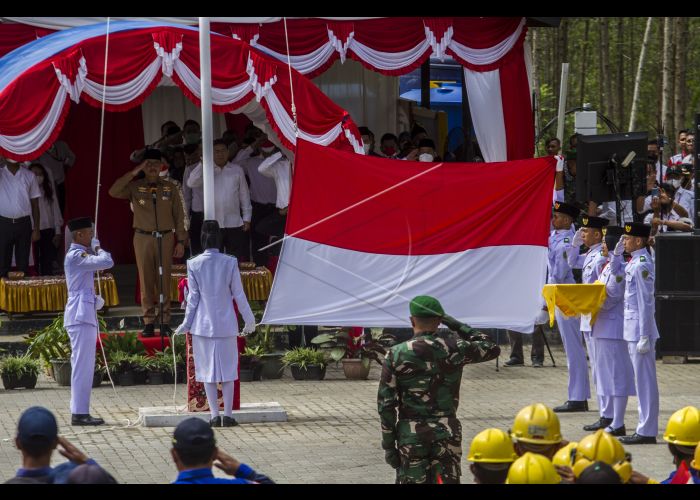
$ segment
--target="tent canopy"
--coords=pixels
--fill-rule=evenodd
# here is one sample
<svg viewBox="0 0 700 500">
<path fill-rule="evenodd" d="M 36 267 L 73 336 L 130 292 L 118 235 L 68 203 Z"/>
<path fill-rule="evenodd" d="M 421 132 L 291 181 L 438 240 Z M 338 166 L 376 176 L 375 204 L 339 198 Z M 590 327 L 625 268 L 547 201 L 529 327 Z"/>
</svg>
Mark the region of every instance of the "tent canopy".
<svg viewBox="0 0 700 500">
<path fill-rule="evenodd" d="M 117 21 L 109 24 L 109 46 L 106 86 L 104 64 L 107 23 L 81 26 L 50 34 L 20 47 L 0 59 L 0 154 L 19 161 L 36 158 L 57 139 L 70 107 L 70 101 L 85 101 L 94 106 L 101 107 L 103 92 L 106 110 L 125 111 L 141 104 L 157 85 L 164 75 L 170 77 L 189 99 L 200 105 L 199 34 L 196 28 L 181 25 L 148 21 Z M 292 86 L 297 111 L 298 136 L 313 143 L 362 152 L 360 133 L 348 113 L 336 105 L 306 78 L 285 64 L 251 48 L 246 42 L 214 33 L 211 39 L 212 98 L 214 112 L 244 113 L 258 125 L 275 133 L 282 146 L 293 151 L 297 141 L 292 111 Z"/>
</svg>

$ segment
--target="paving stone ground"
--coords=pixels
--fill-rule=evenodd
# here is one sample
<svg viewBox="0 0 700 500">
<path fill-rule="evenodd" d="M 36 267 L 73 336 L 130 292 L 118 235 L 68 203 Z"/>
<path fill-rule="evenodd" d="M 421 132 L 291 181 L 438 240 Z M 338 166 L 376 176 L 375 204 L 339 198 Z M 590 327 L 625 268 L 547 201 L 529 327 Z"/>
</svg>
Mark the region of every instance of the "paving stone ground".
<svg viewBox="0 0 700 500">
<path fill-rule="evenodd" d="M 392 483 L 395 473 L 384 463 L 376 405 L 376 396 L 380 367 L 374 364 L 368 381 L 346 381 L 341 368 L 329 367 L 324 382 L 294 381 L 288 370 L 281 380 L 242 383 L 242 400 L 248 402 L 278 401 L 290 415 L 287 423 L 248 424 L 216 431 L 218 443 L 224 450 L 280 483 Z M 176 473 L 169 453 L 172 428 L 146 428 L 135 424 L 140 406 L 173 405 L 173 385 L 116 387 L 116 395 L 107 383 L 93 390 L 92 413 L 105 418 L 109 425 L 92 429 L 69 426 L 69 390 L 42 376 L 35 390 L 0 391 L 0 483 L 12 477 L 19 464 L 19 453 L 14 447 L 15 426 L 21 411 L 32 405 L 45 405 L 57 415 L 61 432 L 124 483 L 166 483 L 175 479 Z M 566 399 L 567 374 L 564 354 L 560 346 L 552 346 L 557 366 L 553 368 L 549 359 L 540 370 L 529 366 L 504 368 L 505 354 L 500 357 L 501 369 L 497 373 L 495 361 L 465 367 L 458 415 L 463 425 L 465 458 L 472 438 L 486 427 L 509 428 L 517 411 L 528 403 L 541 402 L 553 407 Z M 672 468 L 671 459 L 661 435 L 671 413 L 686 405 L 700 405 L 700 363 L 672 365 L 657 361 L 661 401 L 659 445 L 628 446 L 635 469 L 658 479 L 664 479 Z M 597 411 L 560 415 L 563 435 L 568 440 L 578 440 L 586 434 L 581 427 L 597 420 Z M 636 427 L 637 398 L 630 398 L 626 420 L 628 432 Z M 185 387 L 177 387 L 176 404 L 185 404 Z M 463 458 L 463 483 L 472 483 L 467 462 Z M 55 464 L 64 459 L 56 453 Z"/>
</svg>

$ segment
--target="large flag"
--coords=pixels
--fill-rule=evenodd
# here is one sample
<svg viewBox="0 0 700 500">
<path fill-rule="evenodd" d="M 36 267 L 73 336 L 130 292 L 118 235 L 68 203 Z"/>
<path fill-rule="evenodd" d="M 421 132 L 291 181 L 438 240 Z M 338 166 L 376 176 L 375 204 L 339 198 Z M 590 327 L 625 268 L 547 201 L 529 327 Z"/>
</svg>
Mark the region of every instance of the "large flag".
<svg viewBox="0 0 700 500">
<path fill-rule="evenodd" d="M 531 332 L 542 303 L 541 291 L 546 279 L 547 250 L 555 165 L 553 157 L 497 163 L 428 163 L 395 160 L 352 154 L 299 140 L 285 238 L 263 322 L 267 324 L 306 324 L 335 326 L 410 327 L 408 302 L 416 295 L 431 295 L 439 299 L 447 313 L 473 326 Z"/>
</svg>

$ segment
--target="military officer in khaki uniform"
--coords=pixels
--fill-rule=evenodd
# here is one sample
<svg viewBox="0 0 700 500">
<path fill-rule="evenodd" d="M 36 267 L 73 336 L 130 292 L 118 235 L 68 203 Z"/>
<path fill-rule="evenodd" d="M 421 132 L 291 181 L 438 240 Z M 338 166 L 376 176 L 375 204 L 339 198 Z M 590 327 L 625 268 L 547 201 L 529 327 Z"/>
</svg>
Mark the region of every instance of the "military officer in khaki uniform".
<svg viewBox="0 0 700 500">
<path fill-rule="evenodd" d="M 159 276 L 158 270 L 159 258 L 157 231 L 162 235 L 163 297 L 163 323 L 160 327 L 163 333 L 172 333 L 168 325 L 170 318 L 170 283 L 172 258 L 182 258 L 187 235 L 185 224 L 186 217 L 181 197 L 175 184 L 159 177 L 162 162 L 160 150 L 148 149 L 144 155 L 144 160 L 138 167 L 116 180 L 108 192 L 112 197 L 131 200 L 133 208 L 134 247 L 140 282 L 144 326 L 143 336 L 150 336 L 154 334 L 156 311 L 155 306 L 158 302 Z M 142 170 L 146 176 L 142 179 L 132 181 Z"/>
</svg>

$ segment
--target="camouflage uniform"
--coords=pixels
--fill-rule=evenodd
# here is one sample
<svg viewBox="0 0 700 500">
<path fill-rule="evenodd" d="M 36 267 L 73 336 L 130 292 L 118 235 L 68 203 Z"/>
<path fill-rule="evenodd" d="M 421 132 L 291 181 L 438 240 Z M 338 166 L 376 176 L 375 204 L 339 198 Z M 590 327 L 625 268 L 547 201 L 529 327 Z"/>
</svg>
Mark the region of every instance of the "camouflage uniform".
<svg viewBox="0 0 700 500">
<path fill-rule="evenodd" d="M 470 363 L 476 363 L 493 359 L 499 355 L 501 349 L 484 334 L 463 325 L 457 335 L 450 333 L 426 332 L 391 348 L 385 359 L 378 391 L 378 407 L 382 430 L 382 447 L 385 451 L 387 462 L 397 469 L 397 483 L 438 483 L 438 474 L 443 483 L 459 483 L 462 435 L 460 422 L 456 416 L 463 365 Z"/>
</svg>

